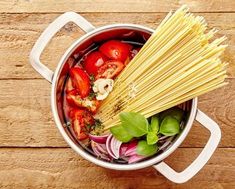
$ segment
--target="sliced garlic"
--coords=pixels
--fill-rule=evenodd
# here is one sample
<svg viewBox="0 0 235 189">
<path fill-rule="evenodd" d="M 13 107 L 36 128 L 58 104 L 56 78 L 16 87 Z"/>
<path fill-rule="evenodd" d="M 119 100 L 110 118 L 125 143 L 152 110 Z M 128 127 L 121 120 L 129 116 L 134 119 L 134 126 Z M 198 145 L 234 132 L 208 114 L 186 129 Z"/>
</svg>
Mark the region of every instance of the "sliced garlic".
<svg viewBox="0 0 235 189">
<path fill-rule="evenodd" d="M 97 100 L 101 100 L 105 99 L 112 90 L 113 88 L 114 81 L 111 79 L 106 79 L 102 78 L 97 80 L 94 82 L 93 88 L 92 88 L 95 93 L 97 93 L 96 98 Z"/>
</svg>

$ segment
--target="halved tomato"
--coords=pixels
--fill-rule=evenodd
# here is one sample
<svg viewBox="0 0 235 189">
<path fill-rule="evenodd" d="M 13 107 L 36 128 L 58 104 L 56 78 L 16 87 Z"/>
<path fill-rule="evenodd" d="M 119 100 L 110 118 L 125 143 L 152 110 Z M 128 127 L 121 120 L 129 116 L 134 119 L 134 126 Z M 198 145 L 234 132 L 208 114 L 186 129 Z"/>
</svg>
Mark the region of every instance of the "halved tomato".
<svg viewBox="0 0 235 189">
<path fill-rule="evenodd" d="M 91 87 L 90 82 L 90 80 L 88 74 L 84 71 L 82 70 L 84 69 L 77 67 L 75 67 L 70 69 L 70 76 L 72 80 L 72 83 L 73 87 L 77 89 L 82 98 L 87 97 L 89 95 Z"/>
<path fill-rule="evenodd" d="M 112 60 L 108 61 L 102 66 L 98 69 L 98 73 L 96 77 L 96 79 L 102 78 L 113 79 L 121 72 L 124 67 L 123 63 L 119 61 L 115 60 Z"/>
<path fill-rule="evenodd" d="M 96 113 L 97 109 L 99 108 L 100 102 L 94 98 L 92 99 L 91 99 L 88 97 L 82 98 L 79 94 L 79 92 L 75 89 L 76 90 L 69 91 L 66 96 L 66 99 L 69 104 L 73 106 L 78 106 L 76 107 L 84 108 L 88 110 L 93 113 Z"/>
<path fill-rule="evenodd" d="M 78 140 L 83 140 L 89 137 L 88 136 L 88 135 L 91 130 L 91 127 L 94 123 L 94 119 L 89 111 L 81 109 L 73 109 L 72 111 L 71 109 L 70 115 L 72 127 L 76 136 Z"/>
<path fill-rule="evenodd" d="M 84 68 L 88 74 L 96 76 L 99 66 L 100 68 L 105 62 L 106 60 L 107 62 L 107 57 L 98 51 L 95 51 L 90 53 L 85 57 L 84 62 Z"/>
<path fill-rule="evenodd" d="M 76 95 L 79 95 L 79 92 L 75 89 L 72 90 L 67 92 L 66 90 L 67 93 L 66 96 L 67 103 L 72 106 L 75 106 L 76 105 L 74 101 Z"/>
<path fill-rule="evenodd" d="M 116 40 L 111 40 L 106 42 L 100 46 L 99 51 L 103 53 L 104 55 L 113 60 L 117 60 L 123 62 L 125 62 L 128 57 L 130 56 L 130 52 L 132 48 L 132 46 L 126 43 Z"/>
<path fill-rule="evenodd" d="M 71 78 L 68 78 L 65 85 L 65 89 L 66 93 L 70 92 L 70 91 L 74 90 L 74 87 L 73 87 Z"/>
</svg>

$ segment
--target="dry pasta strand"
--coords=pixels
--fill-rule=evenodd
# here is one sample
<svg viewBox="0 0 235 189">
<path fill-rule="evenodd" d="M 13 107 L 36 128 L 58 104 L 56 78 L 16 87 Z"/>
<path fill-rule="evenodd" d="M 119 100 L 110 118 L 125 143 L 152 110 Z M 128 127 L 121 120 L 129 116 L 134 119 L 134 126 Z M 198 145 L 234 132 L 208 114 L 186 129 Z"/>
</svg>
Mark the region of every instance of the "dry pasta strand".
<svg viewBox="0 0 235 189">
<path fill-rule="evenodd" d="M 110 128 L 120 123 L 118 115 L 123 111 L 134 111 L 143 114 L 146 118 L 172 107 L 180 104 L 219 87 L 226 85 L 225 78 L 227 77 L 226 72 L 227 63 L 221 62 L 220 57 L 227 46 L 221 44 L 227 39 L 224 36 L 213 41 L 211 40 L 217 31 L 213 29 L 206 33 L 207 25 L 204 18 L 199 16 L 195 16 L 188 12 L 187 6 L 183 6 L 174 13 L 170 12 L 165 18 L 138 53 L 122 72 L 116 80 L 114 88 L 110 95 L 102 103 L 99 111 L 97 115 L 102 122 L 106 131 Z"/>
</svg>

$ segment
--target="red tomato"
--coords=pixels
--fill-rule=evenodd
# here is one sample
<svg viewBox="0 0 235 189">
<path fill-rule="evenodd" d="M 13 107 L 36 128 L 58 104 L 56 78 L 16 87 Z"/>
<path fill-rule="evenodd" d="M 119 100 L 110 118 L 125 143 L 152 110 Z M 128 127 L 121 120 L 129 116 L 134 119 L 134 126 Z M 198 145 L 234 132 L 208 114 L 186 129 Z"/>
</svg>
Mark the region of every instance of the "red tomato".
<svg viewBox="0 0 235 189">
<path fill-rule="evenodd" d="M 67 92 L 66 90 L 67 94 L 66 95 L 66 99 L 69 105 L 75 106 L 76 105 L 74 101 L 77 94 L 78 96 L 79 94 L 79 92 L 75 89 Z"/>
<path fill-rule="evenodd" d="M 124 62 L 125 62 L 127 58 L 128 58 L 130 54 L 130 50 L 132 49 L 132 46 L 126 43 L 116 40 L 111 40 L 106 42 L 100 46 L 99 51 L 103 53 L 103 54 L 109 58 L 114 60 L 118 60 Z"/>
<path fill-rule="evenodd" d="M 69 115 L 71 110 L 75 108 L 76 107 L 72 106 L 66 102 L 64 102 L 63 106 L 64 114 L 66 119 L 69 119 Z"/>
<path fill-rule="evenodd" d="M 109 61 L 108 61 L 102 66 L 98 69 L 98 73 L 96 77 L 96 79 L 102 78 L 106 78 L 110 79 L 114 78 L 121 72 L 124 67 L 123 63 L 119 61 L 111 60 Z"/>
<path fill-rule="evenodd" d="M 96 112 L 100 104 L 101 103 L 97 100 L 95 99 L 91 99 L 88 97 L 84 98 L 80 98 L 82 97 L 80 96 L 78 91 L 76 90 L 72 90 L 67 93 L 66 98 L 67 101 L 70 105 L 75 106 L 82 108 L 86 108 L 88 110 L 93 113 L 97 113 Z"/>
<path fill-rule="evenodd" d="M 66 93 L 70 92 L 70 91 L 74 90 L 74 87 L 73 87 L 71 78 L 68 78 L 65 85 L 65 89 Z"/>
<path fill-rule="evenodd" d="M 87 72 L 87 73 L 91 75 L 92 73 L 95 77 L 96 75 L 99 67 L 100 67 L 104 64 L 107 59 L 108 58 L 101 53 L 97 51 L 94 52 L 92 52 L 88 54 L 84 60 L 84 68 Z"/>
<path fill-rule="evenodd" d="M 90 113 L 88 111 L 80 109 L 72 109 L 70 113 L 70 117 L 72 121 L 72 127 L 76 136 L 79 140 L 83 140 L 87 138 L 88 138 L 88 134 L 91 130 L 91 127 L 94 123 L 94 119 Z"/>
<path fill-rule="evenodd" d="M 89 76 L 83 71 L 84 70 L 78 67 L 75 67 L 70 69 L 70 76 L 72 80 L 73 87 L 77 89 L 82 98 L 87 97 L 89 95 L 91 87 L 90 82 Z"/>
</svg>

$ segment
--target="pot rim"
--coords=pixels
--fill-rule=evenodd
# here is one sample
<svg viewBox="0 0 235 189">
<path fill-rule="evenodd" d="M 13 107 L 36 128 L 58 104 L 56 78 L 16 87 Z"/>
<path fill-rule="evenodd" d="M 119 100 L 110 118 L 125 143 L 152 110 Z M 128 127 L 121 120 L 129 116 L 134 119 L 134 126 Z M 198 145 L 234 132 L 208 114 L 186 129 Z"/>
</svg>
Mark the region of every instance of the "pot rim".
<svg viewBox="0 0 235 189">
<path fill-rule="evenodd" d="M 77 146 L 67 134 L 64 130 L 64 128 L 60 121 L 57 108 L 56 101 L 56 89 L 58 81 L 58 77 L 65 62 L 71 54 L 77 47 L 81 43 L 87 39 L 94 36 L 99 33 L 116 28 L 123 29 L 133 29 L 152 33 L 155 31 L 147 27 L 141 25 L 131 24 L 113 24 L 97 28 L 79 38 L 69 47 L 60 60 L 59 64 L 58 64 L 53 76 L 51 92 L 51 107 L 55 123 L 60 132 L 64 139 L 69 145 L 72 149 L 84 158 L 89 161 L 99 166 L 111 169 L 118 170 L 134 170 L 143 168 L 151 166 L 160 162 L 174 152 L 184 140 L 188 134 L 191 128 L 196 115 L 197 107 L 197 102 L 198 102 L 197 98 L 192 99 L 192 105 L 189 117 L 184 129 L 177 139 L 174 142 L 171 147 L 166 150 L 157 156 L 150 159 L 132 164 L 117 164 L 104 161 L 97 158 L 93 156 L 87 152 L 81 147 Z"/>
</svg>

